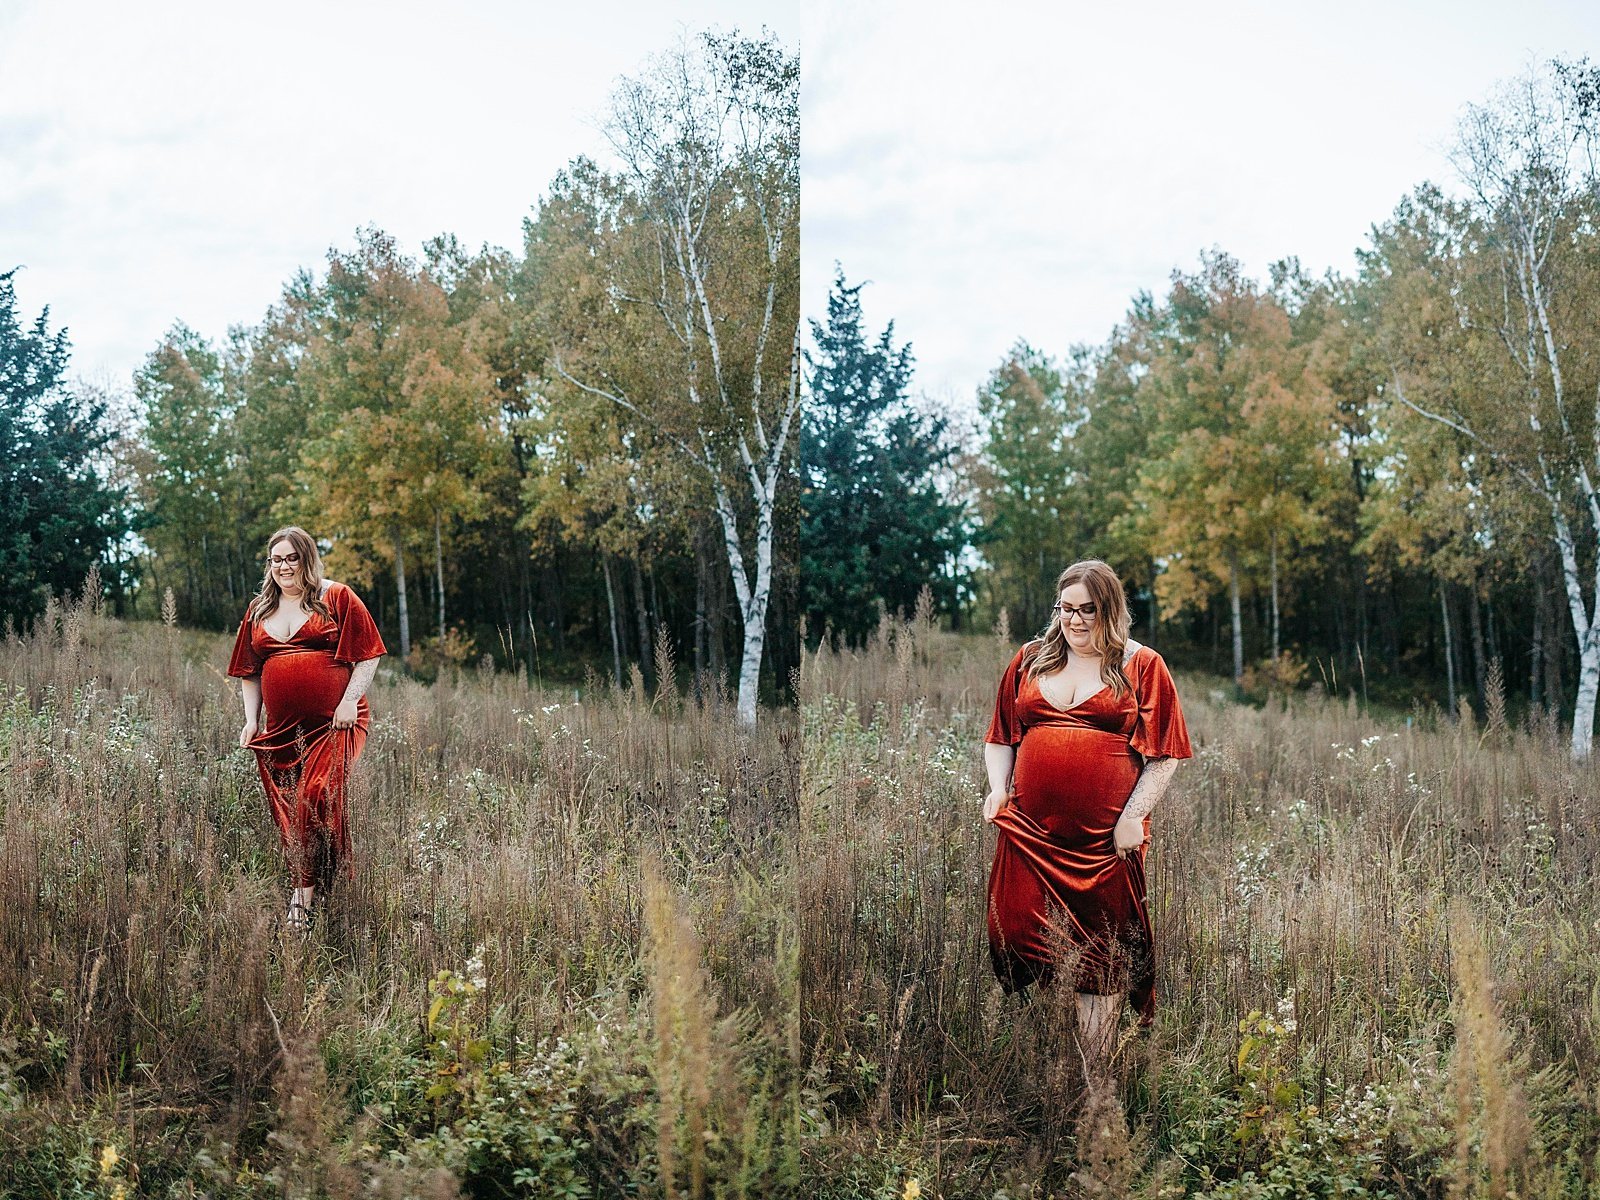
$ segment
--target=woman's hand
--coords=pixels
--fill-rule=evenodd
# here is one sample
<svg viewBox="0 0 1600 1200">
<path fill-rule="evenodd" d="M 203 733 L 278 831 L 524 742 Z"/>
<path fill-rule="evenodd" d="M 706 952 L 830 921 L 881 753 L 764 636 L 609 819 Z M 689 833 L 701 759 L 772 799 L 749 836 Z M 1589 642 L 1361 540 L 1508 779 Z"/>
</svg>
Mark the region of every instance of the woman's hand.
<svg viewBox="0 0 1600 1200">
<path fill-rule="evenodd" d="M 331 723 L 333 728 L 337 730 L 348 729 L 354 727 L 358 720 L 359 715 L 358 702 L 346 699 L 341 701 L 335 710 Z"/>
<path fill-rule="evenodd" d="M 993 823 L 1000 812 L 1008 806 L 1011 798 L 1009 792 L 1004 789 L 996 789 L 988 794 L 985 800 L 983 808 L 983 817 L 986 822 Z"/>
<path fill-rule="evenodd" d="M 1124 857 L 1144 844 L 1146 837 L 1142 818 L 1124 817 L 1119 818 L 1114 829 L 1113 842 L 1118 857 Z"/>
<path fill-rule="evenodd" d="M 258 724 L 252 721 L 247 721 L 243 726 L 239 735 L 238 743 L 241 748 L 248 748 L 249 743 L 258 735 Z"/>
</svg>

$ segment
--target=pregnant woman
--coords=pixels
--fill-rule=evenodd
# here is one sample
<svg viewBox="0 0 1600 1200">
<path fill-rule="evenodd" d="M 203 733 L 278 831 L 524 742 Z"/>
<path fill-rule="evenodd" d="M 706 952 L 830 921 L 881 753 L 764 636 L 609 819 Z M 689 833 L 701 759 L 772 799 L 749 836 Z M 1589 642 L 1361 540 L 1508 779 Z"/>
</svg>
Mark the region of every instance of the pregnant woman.
<svg viewBox="0 0 1600 1200">
<path fill-rule="evenodd" d="M 344 801 L 349 771 L 364 746 L 371 717 L 365 695 L 385 648 L 367 608 L 350 587 L 324 579 L 316 542 L 302 529 L 290 526 L 271 535 L 265 577 L 240 626 L 227 674 L 241 679 L 246 720 L 238 742 L 256 753 L 260 775 L 290 869 L 292 888 L 286 921 L 289 930 L 303 933 L 310 928 L 318 888 L 327 888 L 351 848 Z"/>
<path fill-rule="evenodd" d="M 1169 783 L 1178 760 L 1192 755 L 1174 684 L 1160 655 L 1128 638 L 1130 619 L 1122 585 L 1109 565 L 1090 559 L 1073 565 L 1060 576 L 1055 614 L 1044 637 L 1023 647 L 1004 671 L 984 751 L 990 789 L 983 812 L 999 833 L 989 886 L 988 930 L 994 967 L 1007 991 L 1052 981 L 1058 955 L 1071 976 L 1084 1045 L 1100 1060 L 1106 1059 L 1125 993 L 1145 1021 L 1154 1012 L 1154 957 L 1143 866 L 1150 811 Z"/>
</svg>

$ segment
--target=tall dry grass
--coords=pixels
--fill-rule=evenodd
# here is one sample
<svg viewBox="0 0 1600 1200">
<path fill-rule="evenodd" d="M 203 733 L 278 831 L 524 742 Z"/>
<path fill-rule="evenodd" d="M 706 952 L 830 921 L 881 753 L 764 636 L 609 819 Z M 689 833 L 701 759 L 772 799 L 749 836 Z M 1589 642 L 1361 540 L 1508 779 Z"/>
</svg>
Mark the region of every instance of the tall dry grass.
<svg viewBox="0 0 1600 1200">
<path fill-rule="evenodd" d="M 119 1184 L 128 1195 L 770 1195 L 794 1186 L 794 1055 L 798 1040 L 793 861 L 799 749 L 793 713 L 767 712 L 755 735 L 737 733 L 731 705 L 625 691 L 536 691 L 519 678 L 473 671 L 429 686 L 382 674 L 371 696 L 375 722 L 351 792 L 355 874 L 338 885 L 309 941 L 283 938 L 286 877 L 251 756 L 235 745 L 242 709 L 224 672 L 227 642 L 169 627 L 123 624 L 79 603 L 55 607 L 32 632 L 0 643 L 0 1148 L 0 1195 L 109 1194 Z"/>
<path fill-rule="evenodd" d="M 1197 750 L 1157 810 L 1148 873 L 1160 964 L 1158 1021 L 1146 1034 L 1125 1025 L 1116 1062 L 1118 1113 L 1086 1086 L 1070 1004 L 1046 992 L 1025 1004 L 1002 996 L 987 961 L 983 910 L 994 836 L 981 820 L 981 742 L 1011 640 L 941 633 L 926 619 L 884 626 L 867 649 L 808 654 L 800 681 L 806 755 L 800 817 L 802 1040 L 812 1127 L 807 1160 L 821 1196 L 1217 1195 L 1578 1196 L 1600 1193 L 1600 906 L 1594 861 L 1600 846 L 1600 769 L 1570 764 L 1553 723 L 1510 731 L 1502 714 L 1487 728 L 1428 716 L 1371 720 L 1351 702 L 1294 694 L 1256 707 L 1234 704 L 1196 678 L 1178 680 Z"/>
</svg>

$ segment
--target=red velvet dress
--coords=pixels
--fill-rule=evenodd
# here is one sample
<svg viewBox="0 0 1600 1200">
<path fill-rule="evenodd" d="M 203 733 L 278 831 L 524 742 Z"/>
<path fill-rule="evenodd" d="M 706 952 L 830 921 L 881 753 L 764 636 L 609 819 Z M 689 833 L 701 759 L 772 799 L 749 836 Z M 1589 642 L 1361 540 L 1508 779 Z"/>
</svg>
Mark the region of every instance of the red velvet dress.
<svg viewBox="0 0 1600 1200">
<path fill-rule="evenodd" d="M 1173 682 L 1159 653 L 1140 645 L 1123 666 L 1132 690 L 1119 699 L 1106 687 L 1066 711 L 1054 706 L 1024 670 L 1038 646 L 1034 642 L 1015 655 L 1001 682 L 987 742 L 1016 747 L 1012 801 L 995 819 L 999 835 L 989 885 L 988 929 L 993 965 L 1007 991 L 1052 979 L 1054 947 L 1073 955 L 1073 988 L 1092 995 L 1128 992 L 1135 1009 L 1147 1020 L 1154 1012 L 1154 948 L 1146 901 L 1143 848 L 1119 859 L 1112 832 L 1148 758 L 1192 756 L 1189 740 Z"/>
<path fill-rule="evenodd" d="M 353 664 L 384 655 L 385 648 L 375 624 L 360 598 L 347 586 L 333 582 L 322 595 L 334 620 L 314 612 L 287 642 L 280 641 L 247 616 L 241 624 L 227 673 L 237 678 L 260 676 L 264 713 L 262 730 L 248 745 L 256 753 L 261 778 L 296 887 L 329 885 L 340 863 L 349 861 L 350 841 L 346 812 L 346 787 L 349 770 L 362 751 L 370 723 L 370 709 L 364 696 L 359 702 L 356 726 L 335 731 L 330 723 L 349 683 Z"/>
</svg>

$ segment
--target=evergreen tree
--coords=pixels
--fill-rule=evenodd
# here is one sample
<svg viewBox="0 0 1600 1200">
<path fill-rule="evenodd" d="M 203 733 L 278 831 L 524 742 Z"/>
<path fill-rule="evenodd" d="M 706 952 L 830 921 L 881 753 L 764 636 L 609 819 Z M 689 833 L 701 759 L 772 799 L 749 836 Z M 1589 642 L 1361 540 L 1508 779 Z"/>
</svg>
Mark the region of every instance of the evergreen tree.
<svg viewBox="0 0 1600 1200">
<path fill-rule="evenodd" d="M 47 596 L 80 588 L 91 567 L 100 562 L 103 582 L 114 591 L 122 590 L 121 573 L 105 559 L 130 529 L 123 495 L 106 484 L 97 461 L 110 440 L 105 400 L 74 394 L 63 381 L 71 349 L 65 331 L 48 332 L 48 308 L 26 329 L 18 318 L 12 271 L 0 275 L 0 512 L 6 517 L 0 529 L 0 615 L 24 622 L 42 612 Z"/>
<path fill-rule="evenodd" d="M 812 321 L 816 353 L 808 353 L 810 399 L 803 418 L 801 442 L 803 493 L 801 522 L 802 604 L 812 631 L 830 628 L 849 642 L 859 642 L 876 623 L 879 603 L 892 612 L 914 610 L 921 587 L 929 586 L 938 610 L 957 615 L 965 576 L 957 558 L 967 535 L 962 506 L 946 498 L 940 479 L 954 455 L 946 418 L 919 411 L 907 396 L 914 364 L 909 345 L 894 347 L 892 322 L 871 346 L 864 335 L 858 285 L 849 287 L 839 272 L 829 298 L 827 323 Z"/>
</svg>

